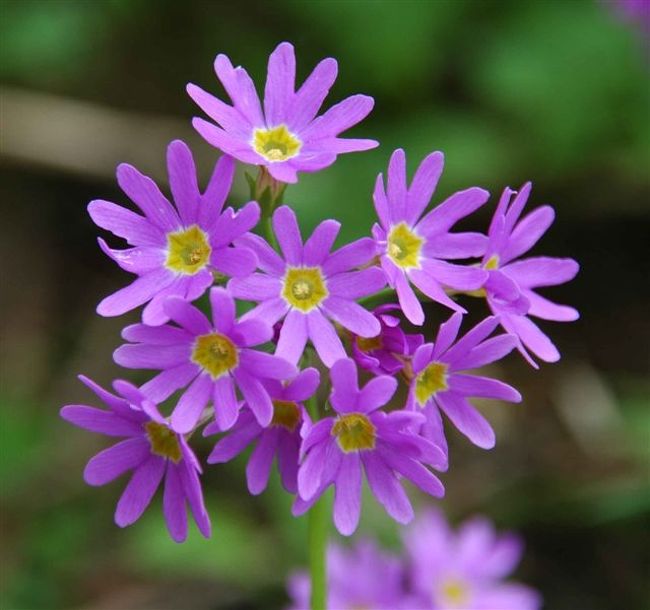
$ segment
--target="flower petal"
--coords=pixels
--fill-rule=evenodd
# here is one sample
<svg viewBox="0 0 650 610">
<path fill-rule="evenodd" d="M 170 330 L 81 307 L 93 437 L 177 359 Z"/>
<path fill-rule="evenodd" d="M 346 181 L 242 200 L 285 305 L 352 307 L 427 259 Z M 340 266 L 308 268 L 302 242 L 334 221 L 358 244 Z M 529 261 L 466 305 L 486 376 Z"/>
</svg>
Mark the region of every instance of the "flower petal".
<svg viewBox="0 0 650 610">
<path fill-rule="evenodd" d="M 368 96 L 358 94 L 351 96 L 333 106 L 326 112 L 315 120 L 303 130 L 301 134 L 305 141 L 312 140 L 317 140 L 329 136 L 335 136 L 363 120 L 370 112 L 374 105 L 374 99 Z"/>
<path fill-rule="evenodd" d="M 451 391 L 436 394 L 436 400 L 442 409 L 452 422 L 456 428 L 470 440 L 474 444 L 484 449 L 490 449 L 494 447 L 495 443 L 495 435 L 491 426 L 483 416 L 463 397 Z"/>
<path fill-rule="evenodd" d="M 169 297 L 165 302 L 163 307 L 165 312 L 171 319 L 193 336 L 205 334 L 209 333 L 213 329 L 207 317 L 198 309 L 183 299 L 178 297 Z"/>
<path fill-rule="evenodd" d="M 355 267 L 359 267 L 366 264 L 375 256 L 376 248 L 374 240 L 370 238 L 361 238 L 337 250 L 326 259 L 322 266 L 323 271 L 327 277 L 349 270 Z"/>
<path fill-rule="evenodd" d="M 337 77 L 337 61 L 332 58 L 327 58 L 320 61 L 295 94 L 291 110 L 287 117 L 287 122 L 290 129 L 300 132 L 313 120 Z"/>
<path fill-rule="evenodd" d="M 520 393 L 514 388 L 509 385 L 495 379 L 479 376 L 455 373 L 450 375 L 449 382 L 450 390 L 464 396 L 499 399 L 511 402 L 521 402 L 522 398 Z"/>
<path fill-rule="evenodd" d="M 277 446 L 278 437 L 277 434 L 277 429 L 270 429 L 261 434 L 257 443 L 249 459 L 246 469 L 247 484 L 249 492 L 253 495 L 258 495 L 266 489 Z"/>
<path fill-rule="evenodd" d="M 322 308 L 328 315 L 328 316 L 348 330 L 362 337 L 376 337 L 381 331 L 381 326 L 377 318 L 370 312 L 354 301 L 336 296 L 330 296 L 322 303 Z"/>
<path fill-rule="evenodd" d="M 196 169 L 192 155 L 188 146 L 180 140 L 175 140 L 167 147 L 167 164 L 171 191 L 183 224 L 189 226 L 197 221 L 200 195 L 196 174 Z"/>
<path fill-rule="evenodd" d="M 414 514 L 413 509 L 406 493 L 393 472 L 375 452 L 364 452 L 362 457 L 369 486 L 376 499 L 386 510 L 389 515 L 398 522 L 404 524 L 412 520 Z"/>
<path fill-rule="evenodd" d="M 279 44 L 269 57 L 264 99 L 264 112 L 268 126 L 274 126 L 285 122 L 288 115 L 288 111 L 294 95 L 296 63 L 294 49 L 290 43 L 284 42 Z"/>
<path fill-rule="evenodd" d="M 210 399 L 213 387 L 213 382 L 210 376 L 206 374 L 200 374 L 183 394 L 175 407 L 171 417 L 171 427 L 180 434 L 185 434 L 191 432 L 196 425 L 200 418 L 206 405 Z"/>
<path fill-rule="evenodd" d="M 186 539 L 188 530 L 187 515 L 185 504 L 185 498 L 177 466 L 169 464 L 166 472 L 163 499 L 163 510 L 167 527 L 171 537 L 176 542 L 182 542 Z"/>
<path fill-rule="evenodd" d="M 436 207 L 423 218 L 416 226 L 417 232 L 427 237 L 446 233 L 457 222 L 462 218 L 467 216 L 486 203 L 489 197 L 489 193 L 484 189 L 477 187 L 472 187 L 462 191 L 456 192 Z"/>
<path fill-rule="evenodd" d="M 95 224 L 119 237 L 124 238 L 131 245 L 146 247 L 164 247 L 166 243 L 166 236 L 164 231 L 146 218 L 114 203 L 102 200 L 92 200 L 88 206 L 88 212 Z"/>
<path fill-rule="evenodd" d="M 172 395 L 175 391 L 189 383 L 200 371 L 199 367 L 195 364 L 191 362 L 163 371 L 139 388 L 151 400 L 156 403 L 161 403 Z"/>
<path fill-rule="evenodd" d="M 291 309 L 285 319 L 280 332 L 275 355 L 280 357 L 293 364 L 297 364 L 304 351 L 305 346 L 308 338 L 307 327 L 307 316 L 298 310 Z"/>
<path fill-rule="evenodd" d="M 166 460 L 157 456 L 152 456 L 136 469 L 118 502 L 115 514 L 115 523 L 120 527 L 128 526 L 138 520 L 151 501 L 160 483 L 166 468 Z"/>
<path fill-rule="evenodd" d="M 343 535 L 349 536 L 356 530 L 361 512 L 361 493 L 362 489 L 361 464 L 358 453 L 344 454 L 335 482 L 335 494 L 333 511 L 335 524 L 339 532 Z"/>
<path fill-rule="evenodd" d="M 260 381 L 239 367 L 234 372 L 235 378 L 246 402 L 256 418 L 260 426 L 266 427 L 270 424 L 273 414 L 273 406 L 267 391 Z"/>
<path fill-rule="evenodd" d="M 137 436 L 143 433 L 142 425 L 135 421 L 121 417 L 115 412 L 98 409 L 84 405 L 67 405 L 61 409 L 60 414 L 62 418 L 76 426 L 90 431 L 99 433 L 110 436 Z"/>
<path fill-rule="evenodd" d="M 264 378 L 283 380 L 294 377 L 297 373 L 296 367 L 282 357 L 251 349 L 242 349 L 239 354 L 240 362 L 240 367 L 247 371 L 249 374 Z"/>
<path fill-rule="evenodd" d="M 302 240 L 298 223 L 295 212 L 289 206 L 283 205 L 278 208 L 273 215 L 272 220 L 274 232 L 288 264 L 295 266 L 302 264 L 303 251 Z"/>
<path fill-rule="evenodd" d="M 84 470 L 84 479 L 87 484 L 94 486 L 101 486 L 115 479 L 127 471 L 136 468 L 151 456 L 149 442 L 142 436 L 135 438 L 130 438 L 120 442 L 102 451 L 89 460 Z"/>
<path fill-rule="evenodd" d="M 510 263 L 501 270 L 523 288 L 534 288 L 544 286 L 552 286 L 562 284 L 573 279 L 578 272 L 579 266 L 577 262 L 569 258 L 538 257 L 534 257 Z"/>
<path fill-rule="evenodd" d="M 345 350 L 341 341 L 331 323 L 323 315 L 318 309 L 313 309 L 307 316 L 307 323 L 309 336 L 319 356 L 326 366 L 331 367 L 338 360 L 346 356 Z"/>
<path fill-rule="evenodd" d="M 319 224 L 314 230 L 310 237 L 306 240 L 303 251 L 303 264 L 306 266 L 315 266 L 319 265 L 327 258 L 339 232 L 341 226 L 339 222 L 331 219 L 327 219 Z"/>
<path fill-rule="evenodd" d="M 406 212 L 406 220 L 409 225 L 414 225 L 417 221 L 429 203 L 436 188 L 444 167 L 444 156 L 442 152 L 433 152 L 426 157 L 421 163 L 416 171 L 407 195 Z"/>
<path fill-rule="evenodd" d="M 338 296 L 348 299 L 358 299 L 372 294 L 382 289 L 386 284 L 386 280 L 384 272 L 379 267 L 371 267 L 358 271 L 351 271 L 337 274 L 332 276 L 327 279 L 327 287 L 331 295 Z"/>
</svg>

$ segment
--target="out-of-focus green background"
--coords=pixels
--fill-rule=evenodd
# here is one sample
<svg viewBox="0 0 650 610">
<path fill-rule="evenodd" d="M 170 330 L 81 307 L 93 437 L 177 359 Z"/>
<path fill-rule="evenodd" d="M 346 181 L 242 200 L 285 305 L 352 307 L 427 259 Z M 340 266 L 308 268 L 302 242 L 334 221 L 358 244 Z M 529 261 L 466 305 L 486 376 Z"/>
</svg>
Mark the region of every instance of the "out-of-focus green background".
<svg viewBox="0 0 650 610">
<path fill-rule="evenodd" d="M 548 293 L 581 309 L 582 320 L 572 325 L 544 324 L 564 354 L 562 362 L 534 371 L 513 355 L 492 371 L 522 389 L 524 405 L 486 404 L 483 411 L 497 428 L 498 446 L 489 453 L 475 448 L 450 429 L 452 468 L 443 478 L 449 493 L 442 505 L 453 520 L 484 511 L 502 527 L 519 529 L 527 539 L 527 556 L 517 576 L 543 591 L 549 610 L 641 609 L 647 600 L 649 395 L 648 368 L 649 323 L 648 45 L 640 25 L 623 18 L 611 3 L 586 1 L 483 1 L 179 2 L 175 0 L 1 1 L 0 26 L 2 97 L 1 240 L 2 302 L 0 467 L 2 510 L 0 607 L 4 609 L 223 609 L 281 608 L 286 601 L 283 585 L 287 572 L 305 562 L 305 522 L 289 517 L 289 500 L 276 482 L 258 499 L 245 492 L 244 459 L 208 469 L 203 481 L 214 526 L 213 539 L 205 542 L 194 529 L 186 545 L 174 545 L 165 531 L 159 497 L 141 521 L 125 531 L 113 526 L 112 515 L 123 481 L 95 490 L 84 485 L 81 475 L 85 461 L 111 440 L 73 429 L 57 418 L 60 405 L 92 400 L 75 376 L 80 371 L 104 383 L 119 375 L 138 381 L 145 379 L 119 369 L 110 359 L 122 326 L 137 319 L 137 312 L 118 319 L 99 319 L 93 309 L 100 298 L 130 280 L 96 248 L 96 231 L 84 208 L 93 197 L 127 203 L 114 182 L 114 166 L 123 160 L 164 181 L 165 144 L 178 136 L 189 141 L 205 178 L 217 154 L 191 131 L 190 119 L 197 111 L 183 89 L 190 81 L 222 94 L 212 70 L 212 58 L 221 51 L 249 69 L 261 89 L 267 55 L 283 39 L 296 44 L 301 80 L 323 56 L 337 57 L 341 74 L 327 103 L 359 91 L 375 97 L 375 112 L 349 134 L 380 139 L 381 147 L 372 152 L 342 156 L 332 168 L 302 178 L 286 195 L 307 228 L 330 214 L 344 222 L 343 238 L 366 235 L 373 219 L 370 195 L 374 179 L 395 147 L 405 147 L 411 171 L 423 155 L 438 148 L 446 153 L 446 169 L 437 197 L 477 183 L 493 192 L 533 179 L 533 204 L 553 203 L 559 219 L 535 252 L 577 257 L 583 268 L 575 282 Z M 377 534 L 387 546 L 395 542 L 398 528 L 369 499 L 358 535 Z M 240 175 L 231 203 L 245 202 L 244 183 Z M 493 203 L 470 225 L 485 228 Z M 447 314 L 435 308 L 427 334 Z M 199 454 L 204 459 L 211 443 L 199 442 Z"/>
</svg>

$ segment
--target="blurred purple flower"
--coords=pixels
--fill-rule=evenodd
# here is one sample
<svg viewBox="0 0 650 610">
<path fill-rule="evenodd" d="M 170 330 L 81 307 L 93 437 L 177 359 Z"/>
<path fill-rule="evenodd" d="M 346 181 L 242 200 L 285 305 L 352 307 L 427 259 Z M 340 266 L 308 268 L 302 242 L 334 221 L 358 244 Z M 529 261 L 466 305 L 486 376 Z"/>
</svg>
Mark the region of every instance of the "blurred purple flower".
<svg viewBox="0 0 650 610">
<path fill-rule="evenodd" d="M 560 321 L 575 321 L 579 316 L 578 311 L 571 307 L 554 303 L 536 293 L 535 288 L 562 284 L 574 278 L 579 269 L 578 262 L 569 258 L 537 257 L 515 260 L 532 248 L 552 224 L 555 216 L 553 208 L 546 206 L 538 207 L 523 218 L 519 220 L 531 190 L 531 182 L 524 185 L 518 193 L 508 188 L 504 190 L 489 229 L 489 240 L 481 265 L 490 273 L 484 289 L 491 310 L 498 316 L 504 329 L 518 338 L 518 349 L 530 364 L 538 368 L 528 350 L 545 362 L 554 362 L 560 359 L 560 353 L 551 341 L 528 316 L 531 315 L 545 320 Z"/>
<path fill-rule="evenodd" d="M 240 278 L 233 278 L 227 285 L 234 297 L 261 303 L 242 319 L 261 319 L 272 326 L 284 317 L 275 353 L 293 363 L 297 363 L 309 338 L 322 361 L 329 367 L 347 354 L 335 329 L 333 321 L 361 337 L 374 337 L 381 329 L 378 319 L 354 300 L 376 292 L 385 286 L 384 273 L 377 267 L 352 270 L 369 262 L 374 254 L 374 244 L 370 238 L 360 239 L 330 253 L 341 225 L 333 220 L 326 220 L 318 225 L 304 245 L 295 213 L 287 206 L 280 206 L 273 215 L 273 228 L 281 249 L 284 259 L 261 237 L 249 233 L 237 243 L 247 246 L 257 254 L 259 267 L 263 272 Z"/>
<path fill-rule="evenodd" d="M 111 394 L 84 376 L 80 376 L 81 381 L 90 388 L 110 410 L 105 410 L 83 405 L 67 405 L 61 409 L 61 416 L 69 422 L 81 428 L 110 436 L 127 438 L 94 456 L 88 463 L 84 471 L 84 479 L 89 485 L 98 486 L 108 483 L 131 469 L 133 474 L 119 500 L 115 514 L 115 523 L 123 528 L 138 520 L 147 507 L 164 477 L 163 511 L 170 535 L 177 542 L 183 542 L 187 535 L 186 503 L 190 509 L 201 533 L 206 537 L 210 537 L 211 525 L 205 507 L 198 475 L 202 472 L 199 463 L 183 436 L 174 432 L 159 412 L 156 405 L 145 397 L 136 387 L 124 381 L 115 381 L 113 386 L 118 395 Z"/>
<path fill-rule="evenodd" d="M 452 530 L 440 512 L 430 510 L 419 517 L 405 532 L 403 536 L 410 560 L 411 583 L 415 592 L 420 594 L 427 603 L 421 607 L 436 610 L 538 610 L 541 606 L 541 596 L 530 587 L 517 583 L 503 582 L 520 561 L 523 549 L 522 541 L 513 534 L 497 535 L 492 524 L 487 519 L 478 517 L 464 523 L 456 533 Z"/>
<path fill-rule="evenodd" d="M 228 462 L 241 452 L 251 443 L 255 443 L 255 447 L 249 459 L 246 471 L 248 487 L 251 494 L 256 495 L 262 493 L 267 486 L 273 460 L 276 458 L 283 485 L 288 492 L 293 494 L 297 493 L 297 474 L 301 439 L 300 428 L 305 420 L 310 423 L 309 417 L 302 403 L 314 394 L 319 384 L 319 372 L 313 368 L 308 368 L 299 373 L 296 377 L 285 385 L 275 380 L 268 380 L 264 382 L 273 404 L 273 417 L 268 427 L 261 427 L 249 410 L 243 410 L 233 428 L 217 442 L 207 461 L 211 464 Z M 205 427 L 204 436 L 222 432 L 217 422 Z"/>
<path fill-rule="evenodd" d="M 513 402 L 522 401 L 519 392 L 510 386 L 495 379 L 459 372 L 480 367 L 499 360 L 515 348 L 516 338 L 507 334 L 487 338 L 499 324 L 498 317 L 489 317 L 476 326 L 456 342 L 463 315 L 455 312 L 439 329 L 435 342 L 425 344 L 417 349 L 411 363 L 413 376 L 407 401 L 407 407 L 416 410 L 421 408 L 427 418 L 421 432 L 446 452 L 447 448 L 440 411 L 444 412 L 458 430 L 477 446 L 488 449 L 495 445 L 494 431 L 485 418 L 468 401 L 469 397 L 493 398 Z"/>
<path fill-rule="evenodd" d="M 197 104 L 218 126 L 200 118 L 194 118 L 193 126 L 209 143 L 244 163 L 265 166 L 276 180 L 287 183 L 297 183 L 297 171 L 314 172 L 329 166 L 335 161 L 338 154 L 371 149 L 378 145 L 377 141 L 364 139 L 342 139 L 337 136 L 365 118 L 373 108 L 374 100 L 366 95 L 354 95 L 337 104 L 321 116 L 315 117 L 337 76 L 337 62 L 331 58 L 322 60 L 299 89 L 295 92 L 295 77 L 296 63 L 293 45 L 284 41 L 274 50 L 269 59 L 263 109 L 253 82 L 247 72 L 241 67 L 234 68 L 227 55 L 219 54 L 214 61 L 215 72 L 232 101 L 232 107 L 192 83 L 187 86 L 188 93 Z"/>
<path fill-rule="evenodd" d="M 374 224 L 373 232 L 382 266 L 390 286 L 395 288 L 404 314 L 414 324 L 421 325 L 425 319 L 423 309 L 409 282 L 411 282 L 428 297 L 456 311 L 466 312 L 445 293 L 444 286 L 463 291 L 479 289 L 487 278 L 486 272 L 476 267 L 453 264 L 445 261 L 483 256 L 487 239 L 479 233 L 449 233 L 454 224 L 480 207 L 488 200 L 489 193 L 481 188 L 473 187 L 454 194 L 421 218 L 431 198 L 443 170 L 443 153 L 435 152 L 427 156 L 419 165 L 409 189 L 407 185 L 405 152 L 398 148 L 391 157 L 388 169 L 387 188 L 385 192 L 382 174 L 378 176 L 373 197 L 380 224 Z"/>
<path fill-rule="evenodd" d="M 407 334 L 402 330 L 400 319 L 390 312 L 402 312 L 398 304 L 383 304 L 371 312 L 379 320 L 381 327 L 380 333 L 374 337 L 368 338 L 360 337 L 351 333 L 351 348 L 352 356 L 359 366 L 372 372 L 376 375 L 387 374 L 393 375 L 402 370 L 406 361 L 424 341 L 424 337 L 419 334 Z"/>
<path fill-rule="evenodd" d="M 305 431 L 301 452 L 303 458 L 298 474 L 298 496 L 293 507 L 294 515 L 300 515 L 308 510 L 330 484 L 335 486 L 334 522 L 341 535 L 351 535 L 357 527 L 361 510 L 362 468 L 366 474 L 370 489 L 392 518 L 401 523 L 407 523 L 413 516 L 412 506 L 399 481 L 399 476 L 408 479 L 422 490 L 435 497 L 443 497 L 444 489 L 440 481 L 424 465 L 430 465 L 440 470 L 447 469 L 446 458 L 437 446 L 411 430 L 425 419 L 421 414 L 402 410 L 387 413 L 377 410 L 390 400 L 397 387 L 396 378 L 388 376 L 375 377 L 359 390 L 356 365 L 352 359 L 346 358 L 336 362 L 330 372 L 332 387 L 330 403 L 337 416 L 324 418 Z"/>
<path fill-rule="evenodd" d="M 273 418 L 273 406 L 267 389 L 261 382 L 265 379 L 287 379 L 296 375 L 296 368 L 284 359 L 250 348 L 268 342 L 272 335 L 271 327 L 259 320 L 236 321 L 234 300 L 225 289 L 213 287 L 210 292 L 213 323 L 199 310 L 178 297 L 169 297 L 163 305 L 166 315 L 179 326 L 167 325 L 155 327 L 137 324 L 126 327 L 121 334 L 123 338 L 134 343 L 122 345 L 114 353 L 115 362 L 127 368 L 162 370 L 159 374 L 141 387 L 142 392 L 156 402 L 162 402 L 177 390 L 190 384 L 179 400 L 171 416 L 171 425 L 176 432 L 185 433 L 191 431 L 197 423 L 209 401 L 213 402 L 216 420 L 222 430 L 230 428 L 236 421 L 240 405 L 234 389 L 239 389 L 260 425 L 267 426 Z"/>
<path fill-rule="evenodd" d="M 98 242 L 103 251 L 123 269 L 139 276 L 133 283 L 102 300 L 96 310 L 104 316 L 117 316 L 148 302 L 143 312 L 143 321 L 150 325 L 159 325 L 169 320 L 162 307 L 165 297 L 176 296 L 192 301 L 201 296 L 213 282 L 213 270 L 229 276 L 247 275 L 254 270 L 256 263 L 255 255 L 247 248 L 231 246 L 233 240 L 253 228 L 259 219 L 260 211 L 257 202 L 250 202 L 236 212 L 229 208 L 222 212 L 223 205 L 231 187 L 235 168 L 233 159 L 227 156 L 219 158 L 206 190 L 201 194 L 198 187 L 194 162 L 189 148 L 178 139 L 169 145 L 167 153 L 169 179 L 175 207 L 161 192 L 153 181 L 128 164 L 118 165 L 117 179 L 121 188 L 143 212 L 143 216 L 108 201 L 94 200 L 88 206 L 89 215 L 97 225 L 124 239 L 134 247 L 124 250 L 112 250 L 101 237 Z"/>
<path fill-rule="evenodd" d="M 391 610 L 414 610 L 415 606 L 409 604 L 409 597 L 404 590 L 404 575 L 400 559 L 380 550 L 372 540 L 360 540 L 352 549 L 333 544 L 328 548 L 327 563 L 328 597 L 327 608 L 331 610 L 346 609 Z M 291 610 L 309 610 L 311 585 L 308 573 L 300 572 L 290 576 L 288 584 L 289 593 L 292 599 Z"/>
</svg>

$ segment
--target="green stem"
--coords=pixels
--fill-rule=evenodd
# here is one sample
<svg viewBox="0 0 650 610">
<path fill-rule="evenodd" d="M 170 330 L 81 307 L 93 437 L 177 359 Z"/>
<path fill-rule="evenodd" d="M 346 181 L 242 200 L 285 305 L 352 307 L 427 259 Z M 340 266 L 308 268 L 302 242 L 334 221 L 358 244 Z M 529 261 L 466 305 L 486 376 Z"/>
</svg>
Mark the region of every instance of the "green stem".
<svg viewBox="0 0 650 610">
<path fill-rule="evenodd" d="M 309 559 L 311 583 L 311 595 L 310 606 L 311 610 L 326 610 L 327 590 L 327 577 L 326 554 L 329 515 L 327 498 L 323 496 L 312 506 L 308 514 L 308 533 Z"/>
<path fill-rule="evenodd" d="M 323 495 L 312 507 L 308 514 L 308 541 L 311 591 L 310 610 L 326 610 L 327 590 L 327 578 L 326 555 L 327 542 L 330 513 L 327 497 Z M 320 417 L 317 395 L 315 393 L 307 402 L 307 408 L 313 422 L 319 421 Z M 313 361 L 313 354 L 309 353 L 308 359 Z"/>
</svg>

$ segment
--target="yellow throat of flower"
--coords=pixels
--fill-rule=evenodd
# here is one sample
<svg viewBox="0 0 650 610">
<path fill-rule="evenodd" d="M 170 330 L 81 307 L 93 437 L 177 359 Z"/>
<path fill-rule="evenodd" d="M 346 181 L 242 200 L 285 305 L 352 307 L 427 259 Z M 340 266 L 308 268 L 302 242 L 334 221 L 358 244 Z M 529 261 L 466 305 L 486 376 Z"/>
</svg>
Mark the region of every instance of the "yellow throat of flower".
<svg viewBox="0 0 650 610">
<path fill-rule="evenodd" d="M 381 333 L 374 337 L 366 338 L 358 336 L 355 337 L 356 344 L 359 350 L 366 353 L 373 351 L 378 350 L 383 348 L 383 341 Z"/>
<path fill-rule="evenodd" d="M 293 134 L 289 131 L 285 125 L 281 125 L 270 129 L 255 129 L 253 136 L 253 147 L 256 152 L 270 162 L 277 162 L 284 161 L 293 157 L 298 154 L 302 145 L 301 141 Z"/>
<path fill-rule="evenodd" d="M 332 429 L 332 435 L 336 436 L 340 448 L 346 453 L 367 449 L 371 449 L 375 448 L 376 431 L 375 427 L 366 415 L 358 413 L 352 413 L 350 414 L 342 415 L 338 417 Z"/>
<path fill-rule="evenodd" d="M 146 434 L 150 444 L 152 453 L 159 456 L 170 459 L 177 464 L 181 459 L 182 454 L 177 435 L 171 429 L 164 425 L 153 421 L 148 421 L 145 425 Z"/>
<path fill-rule="evenodd" d="M 494 254 L 496 255 L 491 256 L 485 264 L 483 269 L 490 270 L 497 270 L 499 267 L 500 260 L 498 255 Z"/>
<path fill-rule="evenodd" d="M 167 259 L 165 264 L 170 270 L 187 275 L 192 275 L 197 273 L 207 265 L 211 252 L 211 248 L 208 241 L 207 234 L 196 225 L 193 225 L 188 228 L 167 234 Z"/>
<path fill-rule="evenodd" d="M 288 268 L 283 281 L 282 297 L 293 307 L 306 313 L 319 305 L 329 294 L 321 271 L 319 267 L 292 267 Z"/>
<path fill-rule="evenodd" d="M 391 260 L 398 266 L 405 269 L 415 268 L 419 268 L 420 253 L 425 240 L 419 236 L 403 222 L 393 226 L 388 236 L 387 245 L 387 253 Z"/>
<path fill-rule="evenodd" d="M 442 586 L 439 588 L 439 592 L 440 602 L 444 607 L 461 609 L 465 609 L 470 600 L 469 590 L 465 582 L 457 578 L 449 578 L 443 582 Z"/>
<path fill-rule="evenodd" d="M 195 342 L 191 359 L 214 378 L 215 380 L 238 366 L 238 352 L 236 347 L 229 338 L 218 333 L 211 333 L 204 335 L 198 336 Z"/>
<path fill-rule="evenodd" d="M 295 402 L 280 400 L 273 400 L 273 415 L 271 423 L 272 426 L 280 426 L 285 428 L 290 431 L 294 431 L 299 423 L 301 416 L 299 407 Z"/>
<path fill-rule="evenodd" d="M 424 406 L 431 397 L 438 392 L 448 389 L 447 380 L 447 374 L 448 366 L 442 363 L 434 362 L 427 366 L 424 370 L 417 375 L 415 389 L 415 397 L 420 406 Z"/>
</svg>

